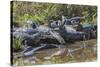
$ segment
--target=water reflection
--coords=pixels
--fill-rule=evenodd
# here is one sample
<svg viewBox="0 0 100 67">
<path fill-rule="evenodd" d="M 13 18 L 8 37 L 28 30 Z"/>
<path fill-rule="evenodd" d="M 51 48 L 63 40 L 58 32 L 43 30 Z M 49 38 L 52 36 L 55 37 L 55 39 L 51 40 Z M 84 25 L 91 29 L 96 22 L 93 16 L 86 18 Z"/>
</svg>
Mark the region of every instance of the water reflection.
<svg viewBox="0 0 100 67">
<path fill-rule="evenodd" d="M 47 64 L 56 64 L 61 63 L 65 63 L 69 62 L 67 63 L 74 62 L 81 62 L 88 61 L 92 61 L 96 60 L 97 55 L 96 48 L 96 40 L 90 40 L 85 44 L 89 45 L 85 48 L 83 49 L 81 49 L 72 53 L 72 57 L 73 56 L 72 58 L 69 54 L 68 56 L 68 50 L 67 52 L 68 48 L 76 49 L 74 48 L 79 48 L 82 42 L 77 42 L 74 44 L 69 44 L 65 46 L 67 47 L 63 48 L 59 49 L 59 48 L 46 49 L 41 51 L 36 52 L 33 56 L 22 58 L 24 57 L 20 58 L 15 59 L 17 58 L 15 58 L 13 59 L 14 65 L 22 66 L 25 65 L 32 65 Z M 20 54 L 20 53 L 16 53 L 15 56 L 21 55 Z"/>
</svg>

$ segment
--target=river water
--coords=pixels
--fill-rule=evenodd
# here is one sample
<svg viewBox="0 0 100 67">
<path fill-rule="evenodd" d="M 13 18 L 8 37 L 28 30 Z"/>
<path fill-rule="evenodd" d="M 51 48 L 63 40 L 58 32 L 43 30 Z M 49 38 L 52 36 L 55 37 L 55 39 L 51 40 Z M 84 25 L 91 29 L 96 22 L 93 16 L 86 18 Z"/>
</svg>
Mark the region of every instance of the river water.
<svg viewBox="0 0 100 67">
<path fill-rule="evenodd" d="M 12 62 L 13 60 L 13 65 L 18 66 L 23 66 L 32 65 L 36 65 L 51 64 L 58 64 L 65 63 L 80 62 L 95 61 L 97 58 L 97 49 L 96 44 L 97 46 L 97 40 L 95 39 L 91 39 L 93 40 L 89 40 L 85 42 L 86 47 L 82 48 L 80 47 L 84 44 L 83 43 L 82 41 L 74 43 L 75 44 L 66 44 L 65 47 L 58 49 L 60 48 L 52 48 L 39 51 L 36 52 L 33 56 L 27 57 L 21 57 L 16 59 L 15 55 L 16 56 L 20 55 L 20 53 L 14 53 L 13 59 Z M 70 51 L 70 52 L 67 51 L 71 50 Z"/>
</svg>

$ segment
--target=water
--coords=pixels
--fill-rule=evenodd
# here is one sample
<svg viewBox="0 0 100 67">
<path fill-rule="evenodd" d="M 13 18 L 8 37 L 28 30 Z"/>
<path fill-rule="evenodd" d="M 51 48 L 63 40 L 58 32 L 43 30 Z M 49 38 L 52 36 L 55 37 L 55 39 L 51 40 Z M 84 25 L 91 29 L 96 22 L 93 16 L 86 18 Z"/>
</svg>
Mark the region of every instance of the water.
<svg viewBox="0 0 100 67">
<path fill-rule="evenodd" d="M 82 41 L 78 42 L 77 42 L 74 44 L 66 44 L 66 47 L 64 48 L 58 49 L 60 48 L 53 48 L 47 49 L 40 51 L 37 52 L 32 56 L 24 58 L 20 58 L 16 59 L 15 58 L 13 59 L 14 65 L 20 66 L 27 65 L 34 65 L 49 64 L 58 64 L 61 63 L 59 64 L 64 63 L 81 62 L 94 61 L 97 59 L 97 54 L 95 50 L 94 52 L 94 47 L 96 50 L 95 46 L 96 44 L 96 40 L 95 39 L 87 41 L 86 40 L 86 45 L 87 45 L 89 46 L 83 49 L 80 49 L 72 53 L 72 57 L 73 56 L 72 58 L 70 55 L 69 56 L 67 50 L 69 49 L 73 49 L 73 50 L 80 47 L 81 44 L 82 46 Z M 16 55 L 20 55 L 20 53 L 16 53 Z M 63 50 L 65 49 L 65 50 L 64 52 Z M 63 51 L 62 53 L 61 50 L 62 50 Z M 36 57 L 35 59 L 33 58 Z M 60 53 L 61 51 L 61 54 Z"/>
</svg>

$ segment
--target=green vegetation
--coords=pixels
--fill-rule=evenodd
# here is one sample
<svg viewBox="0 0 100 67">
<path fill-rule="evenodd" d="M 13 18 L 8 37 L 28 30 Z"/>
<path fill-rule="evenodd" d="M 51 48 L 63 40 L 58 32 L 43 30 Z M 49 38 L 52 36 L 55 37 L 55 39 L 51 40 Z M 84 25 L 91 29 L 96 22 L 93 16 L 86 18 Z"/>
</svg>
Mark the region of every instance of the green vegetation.
<svg viewBox="0 0 100 67">
<path fill-rule="evenodd" d="M 85 22 L 89 22 L 93 23 L 91 22 L 95 23 L 97 22 L 96 17 L 97 19 L 97 8 L 96 6 L 78 5 L 66 4 L 62 4 L 46 3 L 39 3 L 33 2 L 17 1 L 13 1 L 12 4 L 13 5 L 12 8 L 13 22 L 17 22 L 21 25 L 22 25 L 28 20 L 32 20 L 39 23 L 47 23 L 51 20 L 56 20 L 61 19 L 62 14 L 63 15 L 67 17 L 67 18 L 71 18 L 75 16 L 81 16 L 85 17 L 84 16 L 86 17 Z"/>
<path fill-rule="evenodd" d="M 15 38 L 17 39 L 13 39 L 13 45 L 12 43 L 13 51 L 15 51 L 20 50 L 22 47 L 22 39 L 20 38 Z"/>
</svg>

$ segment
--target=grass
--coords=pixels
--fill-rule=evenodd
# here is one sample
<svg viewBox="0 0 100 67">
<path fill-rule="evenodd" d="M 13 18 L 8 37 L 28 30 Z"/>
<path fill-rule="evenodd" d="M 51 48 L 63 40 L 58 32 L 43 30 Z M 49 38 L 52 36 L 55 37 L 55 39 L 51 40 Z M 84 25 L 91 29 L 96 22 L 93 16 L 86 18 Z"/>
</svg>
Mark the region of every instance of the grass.
<svg viewBox="0 0 100 67">
<path fill-rule="evenodd" d="M 22 39 L 20 38 L 15 38 L 17 39 L 13 39 L 13 45 L 12 43 L 13 51 L 17 51 L 21 49 L 22 47 Z"/>
</svg>

